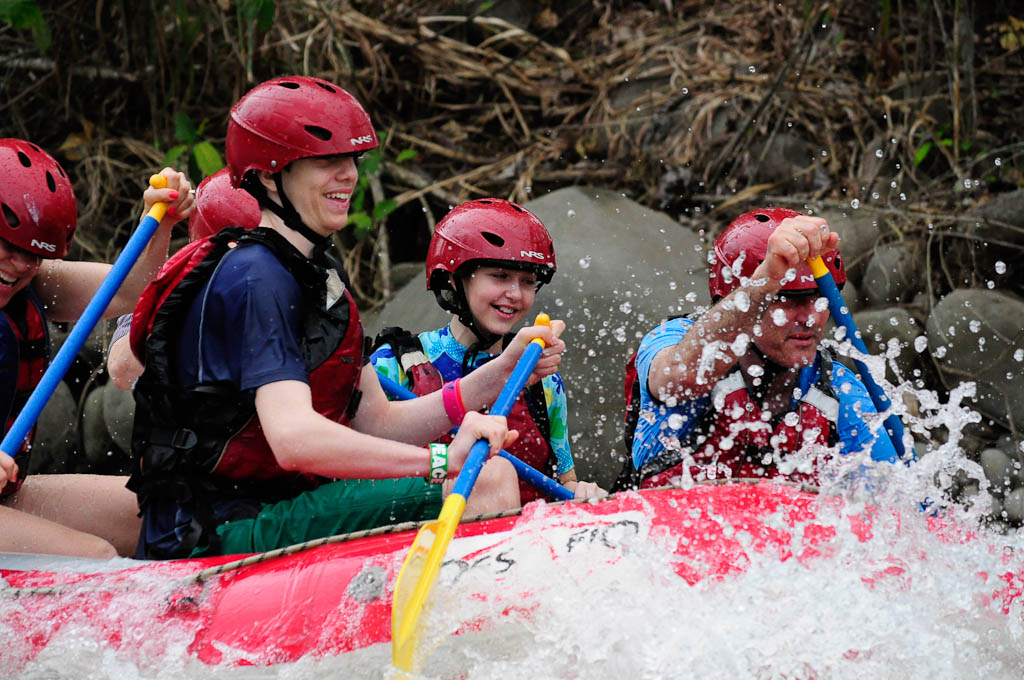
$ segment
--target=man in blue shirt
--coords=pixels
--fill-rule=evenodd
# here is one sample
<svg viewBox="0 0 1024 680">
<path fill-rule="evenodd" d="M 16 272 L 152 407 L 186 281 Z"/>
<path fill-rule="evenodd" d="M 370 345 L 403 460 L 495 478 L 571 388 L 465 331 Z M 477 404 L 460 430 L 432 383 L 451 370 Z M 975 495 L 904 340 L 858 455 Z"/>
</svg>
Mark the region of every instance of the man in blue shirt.
<svg viewBox="0 0 1024 680">
<path fill-rule="evenodd" d="M 847 279 L 838 247 L 839 238 L 824 219 L 778 208 L 758 210 L 740 216 L 716 239 L 709 282 L 713 306 L 701 316 L 668 320 L 643 338 L 635 360 L 639 405 L 631 452 L 635 481 L 646 487 L 693 479 L 781 476 L 792 480 L 815 482 L 824 456 L 837 444 L 840 453 L 847 454 L 869 449 L 872 460 L 895 461 L 899 457 L 883 429 L 869 417 L 876 411 L 859 378 L 818 349 L 829 317 L 827 302 L 819 296 L 807 259 L 821 255 L 838 285 Z"/>
</svg>

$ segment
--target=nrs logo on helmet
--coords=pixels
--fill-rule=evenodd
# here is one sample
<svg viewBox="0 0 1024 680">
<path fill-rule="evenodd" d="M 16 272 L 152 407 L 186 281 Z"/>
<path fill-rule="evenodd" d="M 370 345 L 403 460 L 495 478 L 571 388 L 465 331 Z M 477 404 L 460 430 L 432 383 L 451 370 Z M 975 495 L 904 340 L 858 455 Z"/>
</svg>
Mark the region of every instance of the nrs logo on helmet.
<svg viewBox="0 0 1024 680">
<path fill-rule="evenodd" d="M 52 253 L 56 251 L 56 245 L 51 243 L 43 242 L 39 241 L 35 239 L 31 239 L 31 246 L 33 247 L 40 248 Z"/>
<path fill-rule="evenodd" d="M 375 141 L 372 135 L 365 135 L 355 138 L 350 138 L 349 142 L 353 145 L 358 145 L 362 144 L 371 143 Z"/>
<path fill-rule="evenodd" d="M 520 256 L 542 260 L 546 259 L 546 256 L 542 253 L 534 251 L 530 251 L 520 250 Z"/>
</svg>

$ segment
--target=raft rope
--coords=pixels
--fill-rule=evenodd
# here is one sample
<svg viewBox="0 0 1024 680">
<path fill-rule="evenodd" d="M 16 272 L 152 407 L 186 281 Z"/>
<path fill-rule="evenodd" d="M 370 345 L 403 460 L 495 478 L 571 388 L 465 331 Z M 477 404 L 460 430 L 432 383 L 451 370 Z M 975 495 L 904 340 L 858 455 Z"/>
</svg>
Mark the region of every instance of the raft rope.
<svg viewBox="0 0 1024 680">
<path fill-rule="evenodd" d="M 416 531 L 424 525 L 436 521 L 436 518 L 418 521 L 410 521 L 316 539 L 252 555 L 206 569 L 177 581 L 172 585 L 172 589 L 198 584 L 203 584 L 210 579 L 225 573 L 324 546 L 378 536 Z M 80 584 L 69 584 L 45 587 L 3 587 L 7 582 L 0 577 L 0 595 L 20 596 L 61 594 L 70 590 L 110 590 L 109 586 L 84 586 Z M 817 494 L 821 490 L 817 486 L 782 480 L 773 481 L 762 478 L 722 478 L 696 482 L 694 486 L 719 486 L 729 484 L 755 485 L 767 481 L 777 485 L 791 487 L 803 492 Z M 522 515 L 522 508 L 476 515 L 462 519 L 462 524 Z M 567 503 L 598 503 L 613 499 L 633 490 L 615 493 L 598 500 L 586 499 L 552 502 L 548 505 L 559 505 Z M 655 491 L 681 488 L 673 484 L 649 489 Z"/>
</svg>

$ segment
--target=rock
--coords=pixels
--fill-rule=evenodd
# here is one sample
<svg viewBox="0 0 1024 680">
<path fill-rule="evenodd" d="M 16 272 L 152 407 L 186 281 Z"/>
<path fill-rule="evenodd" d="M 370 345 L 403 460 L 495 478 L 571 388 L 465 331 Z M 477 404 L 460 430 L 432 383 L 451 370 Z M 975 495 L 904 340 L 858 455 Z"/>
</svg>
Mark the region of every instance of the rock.
<svg viewBox="0 0 1024 680">
<path fill-rule="evenodd" d="M 1020 478 L 1020 463 L 1012 460 L 1001 450 L 994 448 L 989 448 L 981 452 L 979 459 L 980 463 L 991 486 L 991 493 L 1002 495 L 1019 484 L 1015 484 L 1011 479 L 1013 477 Z"/>
<path fill-rule="evenodd" d="M 541 289 L 531 313 L 545 311 L 565 321 L 567 349 L 561 368 L 568 394 L 570 436 L 580 478 L 610 485 L 619 471 L 625 453 L 622 437 L 624 366 L 638 346 L 640 338 L 668 315 L 683 314 L 709 303 L 705 257 L 699 237 L 663 213 L 654 211 L 606 190 L 570 186 L 525 204 L 546 224 L 555 242 L 558 270 L 551 284 Z M 373 334 L 385 326 L 396 325 L 415 331 L 443 326 L 449 319 L 417 279 L 403 287 L 366 329 Z"/>
<path fill-rule="evenodd" d="M 1018 189 L 1014 191 L 999 194 L 990 200 L 976 207 L 969 212 L 969 216 L 978 218 L 978 222 L 974 227 L 975 233 L 981 237 L 1013 243 L 1024 243 L 1024 189 Z M 1004 224 L 993 224 L 995 222 Z"/>
<path fill-rule="evenodd" d="M 883 306 L 911 300 L 920 289 L 922 280 L 919 264 L 916 244 L 907 242 L 898 242 L 878 246 L 867 263 L 860 288 L 872 306 Z"/>
<path fill-rule="evenodd" d="M 940 376 L 947 388 L 952 388 L 964 381 L 975 381 L 977 386 L 973 404 L 980 412 L 1009 429 L 1011 423 L 1024 423 L 1024 326 L 1020 323 L 1024 316 L 1024 301 L 1003 292 L 974 289 L 957 289 L 936 304 L 926 323 L 929 345 L 932 354 L 938 361 Z"/>
<path fill-rule="evenodd" d="M 71 471 L 69 467 L 73 458 L 77 442 L 77 405 L 67 384 L 61 381 L 39 416 L 35 429 L 35 436 L 29 469 L 29 473 L 62 473 Z"/>
<path fill-rule="evenodd" d="M 853 283 L 859 285 L 862 280 L 867 263 L 873 253 L 880 237 L 880 225 L 876 218 L 850 210 L 839 211 L 834 209 L 823 209 L 815 214 L 827 220 L 831 228 L 841 236 L 839 248 L 845 263 L 848 279 Z M 845 297 L 852 286 L 848 283 L 843 292 Z"/>
<path fill-rule="evenodd" d="M 115 445 L 108 434 L 103 412 L 103 388 L 99 387 L 90 391 L 86 397 L 82 412 L 81 420 L 83 452 L 87 461 L 89 472 L 99 474 L 106 472 Z"/>
<path fill-rule="evenodd" d="M 752 184 L 771 183 L 780 185 L 789 191 L 805 191 L 814 189 L 812 173 L 805 172 L 808 167 L 819 162 L 810 141 L 791 134 L 781 133 L 771 137 L 766 143 L 754 144 L 751 150 Z"/>
<path fill-rule="evenodd" d="M 1017 487 L 1007 494 L 1002 502 L 1002 508 L 1004 519 L 1013 526 L 1020 526 L 1024 521 L 1024 487 Z"/>
<path fill-rule="evenodd" d="M 895 384 L 905 381 L 918 382 L 931 375 L 930 363 L 918 348 L 927 342 L 924 325 L 904 308 L 891 307 L 882 309 L 870 309 L 853 314 L 854 321 L 870 354 L 887 355 L 890 341 L 895 340 L 900 348 L 895 360 L 901 380 L 892 375 L 891 367 L 887 369 L 888 379 Z"/>
<path fill-rule="evenodd" d="M 118 388 L 112 381 L 108 381 L 103 388 L 103 411 L 106 428 L 109 435 L 126 463 L 130 458 L 131 444 L 131 434 L 135 409 L 135 402 L 131 392 Z"/>
</svg>

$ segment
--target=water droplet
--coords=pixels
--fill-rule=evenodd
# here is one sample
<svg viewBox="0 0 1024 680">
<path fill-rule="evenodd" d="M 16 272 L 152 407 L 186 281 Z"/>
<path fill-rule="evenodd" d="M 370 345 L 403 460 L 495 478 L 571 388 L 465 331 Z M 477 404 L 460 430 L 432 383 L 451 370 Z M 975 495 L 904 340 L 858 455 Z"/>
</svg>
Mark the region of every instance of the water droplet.
<svg viewBox="0 0 1024 680">
<path fill-rule="evenodd" d="M 668 426 L 672 429 L 678 430 L 682 427 L 684 423 L 684 419 L 682 415 L 677 413 L 669 414 L 668 421 Z"/>
<path fill-rule="evenodd" d="M 752 65 L 751 65 L 749 66 L 748 67 L 748 72 L 751 73 L 756 73 L 756 67 Z"/>
<path fill-rule="evenodd" d="M 570 208 L 567 212 L 567 217 L 572 218 L 576 216 L 576 211 Z"/>
<path fill-rule="evenodd" d="M 1006 264 L 1002 261 L 997 261 L 994 266 L 996 273 L 1001 274 L 1005 274 L 1007 270 Z"/>
<path fill-rule="evenodd" d="M 919 353 L 923 353 L 927 347 L 928 341 L 926 336 L 917 336 L 914 340 L 914 345 L 915 351 Z"/>
<path fill-rule="evenodd" d="M 968 326 L 971 332 L 977 333 L 981 330 L 981 325 L 980 321 L 976 319 L 969 320 Z"/>
<path fill-rule="evenodd" d="M 936 347 L 933 353 L 934 356 L 941 359 L 946 355 L 947 349 L 945 346 Z"/>
<path fill-rule="evenodd" d="M 881 158 L 885 155 L 882 149 L 877 149 L 874 153 L 874 154 L 877 158 Z"/>
<path fill-rule="evenodd" d="M 587 255 L 579 260 L 579 266 L 583 269 L 589 268 L 591 261 L 591 256 Z"/>
<path fill-rule="evenodd" d="M 619 307 L 619 311 L 625 314 L 628 314 L 632 312 L 632 305 L 628 302 L 623 302 Z"/>
<path fill-rule="evenodd" d="M 997 158 L 995 159 L 994 160 L 994 165 L 998 167 L 1002 165 L 1002 161 L 1001 158 Z"/>
<path fill-rule="evenodd" d="M 688 302 L 695 302 L 697 298 L 697 294 L 692 291 L 687 293 L 684 297 L 684 299 Z"/>
<path fill-rule="evenodd" d="M 860 208 L 860 203 L 859 199 L 855 198 L 851 200 L 850 204 L 851 208 L 855 210 Z"/>
<path fill-rule="evenodd" d="M 772 310 L 771 315 L 772 322 L 779 327 L 785 326 L 788 320 L 785 312 L 781 309 L 775 308 L 777 309 Z"/>
</svg>

